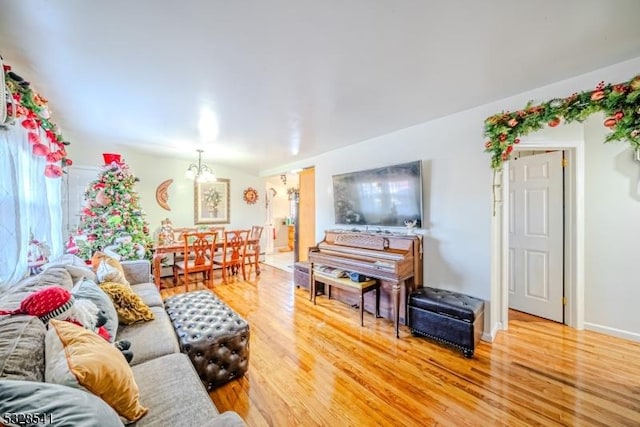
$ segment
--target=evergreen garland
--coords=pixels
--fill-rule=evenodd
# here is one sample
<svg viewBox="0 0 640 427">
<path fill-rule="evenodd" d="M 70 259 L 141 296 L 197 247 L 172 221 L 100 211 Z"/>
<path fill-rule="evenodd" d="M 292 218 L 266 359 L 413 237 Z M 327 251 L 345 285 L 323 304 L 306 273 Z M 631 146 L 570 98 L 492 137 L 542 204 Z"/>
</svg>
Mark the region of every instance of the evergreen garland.
<svg viewBox="0 0 640 427">
<path fill-rule="evenodd" d="M 575 93 L 565 98 L 557 98 L 535 106 L 531 100 L 523 109 L 513 112 L 502 112 L 485 119 L 484 135 L 488 140 L 485 144 L 485 151 L 491 153 L 491 166 L 496 170 L 500 169 L 503 162 L 509 159 L 514 145 L 520 142 L 519 138 L 546 126 L 555 127 L 563 121 L 569 123 L 576 121 L 581 122 L 594 113 L 603 111 L 607 116 L 603 124 L 613 131 L 606 137 L 605 142 L 627 140 L 635 150 L 640 148 L 640 74 L 627 82 L 616 84 L 599 83 L 594 90 Z"/>
<path fill-rule="evenodd" d="M 0 102 L 6 102 L 7 114 L 11 121 L 7 124 L 13 125 L 16 120 L 29 132 L 29 140 L 32 145 L 41 144 L 41 131 L 45 135 L 50 149 L 45 152 L 34 151 L 34 155 L 45 155 L 49 165 L 45 171 L 48 177 L 61 177 L 63 168 L 72 165 L 72 161 L 67 156 L 66 147 L 70 142 L 65 141 L 58 127 L 50 119 L 47 99 L 33 90 L 30 83 L 14 72 L 10 65 L 3 64 L 3 71 L 6 85 L 11 98 Z"/>
</svg>

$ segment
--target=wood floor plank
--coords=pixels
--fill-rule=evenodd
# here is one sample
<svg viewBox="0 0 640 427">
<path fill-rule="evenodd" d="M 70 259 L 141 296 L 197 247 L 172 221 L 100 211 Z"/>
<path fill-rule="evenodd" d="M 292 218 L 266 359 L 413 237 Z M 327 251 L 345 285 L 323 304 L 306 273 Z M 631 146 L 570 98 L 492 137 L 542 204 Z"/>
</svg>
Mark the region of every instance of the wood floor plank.
<svg viewBox="0 0 640 427">
<path fill-rule="evenodd" d="M 358 309 L 323 296 L 317 298 L 317 306 L 310 301 L 308 291 L 294 286 L 291 273 L 264 265 L 260 277 L 253 274 L 245 281 L 238 279 L 224 286 L 217 274 L 213 291 L 250 323 L 251 330 L 249 370 L 246 375 L 211 392 L 210 396 L 220 411 L 235 410 L 249 426 L 467 426 L 506 425 L 511 426 L 640 425 L 640 344 L 588 331 L 578 331 L 560 324 L 514 312 L 507 331 L 500 332 L 493 343 L 480 342 L 473 359 L 466 359 L 456 350 L 421 337 L 414 337 L 404 325 L 400 329 L 400 339 L 395 338 L 393 322 L 366 314 L 361 328 Z M 171 279 L 163 281 L 163 297 L 182 292 L 183 287 L 171 287 Z M 206 288 L 200 281 L 198 289 Z"/>
</svg>

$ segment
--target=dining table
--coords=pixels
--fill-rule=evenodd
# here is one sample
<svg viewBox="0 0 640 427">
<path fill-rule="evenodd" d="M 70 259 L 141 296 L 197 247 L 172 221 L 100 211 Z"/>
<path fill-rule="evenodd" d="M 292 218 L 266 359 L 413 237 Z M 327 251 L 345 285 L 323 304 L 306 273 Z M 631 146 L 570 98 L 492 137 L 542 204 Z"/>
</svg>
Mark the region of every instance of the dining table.
<svg viewBox="0 0 640 427">
<path fill-rule="evenodd" d="M 161 244 L 157 242 L 152 246 L 153 256 L 152 261 L 154 281 L 157 288 L 160 289 L 161 283 L 161 260 L 168 254 L 182 253 L 184 250 L 184 242 L 177 242 Z M 256 248 L 256 253 L 260 254 L 260 243 L 259 239 L 249 239 L 247 242 L 248 245 L 252 245 Z M 256 275 L 260 275 L 259 256 L 256 256 L 254 263 L 256 271 Z M 216 252 L 223 249 L 224 245 L 224 241 L 216 242 Z"/>
</svg>

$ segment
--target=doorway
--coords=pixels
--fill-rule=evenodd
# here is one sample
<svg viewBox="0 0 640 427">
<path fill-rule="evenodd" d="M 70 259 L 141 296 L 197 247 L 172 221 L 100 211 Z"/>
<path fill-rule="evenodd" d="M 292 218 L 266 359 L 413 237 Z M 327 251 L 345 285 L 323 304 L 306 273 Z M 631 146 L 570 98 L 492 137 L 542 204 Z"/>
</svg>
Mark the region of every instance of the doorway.
<svg viewBox="0 0 640 427">
<path fill-rule="evenodd" d="M 555 141 L 523 140 L 520 145 L 521 150 L 565 150 L 567 161 L 565 172 L 565 224 L 564 243 L 565 251 L 564 274 L 566 303 L 564 323 L 577 329 L 584 329 L 584 167 L 584 141 Z M 492 255 L 491 316 L 492 322 L 491 339 L 495 338 L 498 329 L 508 329 L 509 309 L 509 221 L 511 210 L 508 202 L 509 188 L 510 161 L 504 163 L 502 171 L 495 173 L 493 196 L 494 214 L 492 218 Z"/>
<path fill-rule="evenodd" d="M 267 178 L 265 183 L 267 198 L 267 214 L 265 230 L 268 239 L 265 249 L 265 259 L 264 263 L 283 270 L 292 272 L 295 259 L 295 228 L 297 213 L 297 196 L 299 189 L 299 174 L 287 172 Z"/>
</svg>

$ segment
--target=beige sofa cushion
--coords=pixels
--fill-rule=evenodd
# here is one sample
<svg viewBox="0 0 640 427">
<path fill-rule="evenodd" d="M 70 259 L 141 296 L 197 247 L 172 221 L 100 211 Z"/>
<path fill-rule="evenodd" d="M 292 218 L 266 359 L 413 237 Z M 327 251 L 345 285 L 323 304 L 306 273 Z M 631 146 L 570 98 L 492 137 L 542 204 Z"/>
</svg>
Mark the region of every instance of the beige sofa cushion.
<svg viewBox="0 0 640 427">
<path fill-rule="evenodd" d="M 218 412 L 205 390 L 186 354 L 176 353 L 151 360 L 145 363 L 133 366 L 132 369 L 140 390 L 140 399 L 142 404 L 155 410 L 149 412 L 147 416 L 138 422 L 136 426 L 153 425 L 166 425 L 201 426 L 209 419 L 218 416 Z M 175 404 L 177 399 L 181 402 L 179 406 Z"/>
<path fill-rule="evenodd" d="M 140 297 L 145 304 L 149 306 L 164 307 L 164 304 L 161 296 L 156 287 L 153 283 L 142 283 L 140 284 L 131 285 L 131 289 Z"/>
<path fill-rule="evenodd" d="M 153 312 L 155 320 L 129 325 L 120 325 L 117 336 L 117 340 L 127 340 L 131 342 L 131 349 L 134 355 L 131 365 L 135 365 L 156 358 L 169 354 L 177 353 L 180 351 L 175 332 L 167 314 L 163 307 L 153 306 L 149 309 Z"/>
<path fill-rule="evenodd" d="M 44 341 L 46 330 L 43 322 L 37 317 L 22 315 L 0 316 L 0 378 L 29 381 L 44 381 L 45 359 L 45 350 Z"/>
</svg>

